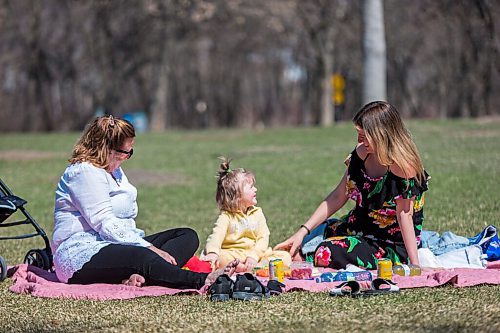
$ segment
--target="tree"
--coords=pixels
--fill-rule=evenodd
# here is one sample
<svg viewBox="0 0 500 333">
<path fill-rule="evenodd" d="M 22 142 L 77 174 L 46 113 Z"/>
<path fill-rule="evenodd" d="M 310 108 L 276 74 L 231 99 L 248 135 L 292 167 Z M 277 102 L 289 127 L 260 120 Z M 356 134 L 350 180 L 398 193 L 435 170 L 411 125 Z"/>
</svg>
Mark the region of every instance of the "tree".
<svg viewBox="0 0 500 333">
<path fill-rule="evenodd" d="M 476 117 L 500 114 L 500 71 L 499 52 L 500 2 L 488 0 L 427 0 L 411 1 L 389 0 L 251 0 L 94 0 L 82 1 L 48 0 L 41 1 L 2 0 L 0 6 L 0 131 L 39 131 L 80 130 L 99 109 L 117 116 L 143 109 L 149 117 L 151 128 L 161 131 L 173 127 L 191 128 L 208 127 L 252 127 L 316 125 L 330 126 L 335 119 L 348 120 L 363 103 L 376 99 L 388 99 L 407 117 Z M 345 79 L 345 103 L 341 116 L 332 103 L 331 75 L 339 72 Z"/>
<path fill-rule="evenodd" d="M 311 110 L 318 109 L 319 113 L 315 118 L 315 122 L 323 126 L 331 126 L 334 122 L 334 106 L 332 102 L 332 89 L 331 78 L 333 74 L 334 62 L 334 51 L 335 25 L 338 13 L 343 13 L 341 4 L 328 0 L 307 0 L 297 2 L 298 16 L 302 22 L 301 26 L 306 31 L 311 53 L 314 61 L 310 62 L 310 66 L 306 67 L 308 72 L 308 81 L 311 100 Z"/>
<path fill-rule="evenodd" d="M 362 100 L 363 104 L 376 100 L 386 100 L 387 96 L 386 89 L 387 89 L 386 76 L 386 46 L 385 39 L 384 16 L 383 0 L 362 0 L 362 7 L 363 33 L 362 39 L 363 51 L 363 77 Z"/>
</svg>

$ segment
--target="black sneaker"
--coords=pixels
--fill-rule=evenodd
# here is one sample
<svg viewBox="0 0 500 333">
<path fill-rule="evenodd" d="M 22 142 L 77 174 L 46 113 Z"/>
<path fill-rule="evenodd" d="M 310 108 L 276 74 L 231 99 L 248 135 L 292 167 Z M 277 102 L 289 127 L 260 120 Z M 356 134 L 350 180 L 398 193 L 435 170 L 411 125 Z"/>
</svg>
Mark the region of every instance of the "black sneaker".
<svg viewBox="0 0 500 333">
<path fill-rule="evenodd" d="M 251 273 L 246 273 L 241 275 L 237 275 L 236 280 L 233 286 L 232 298 L 240 300 L 261 300 L 265 296 L 267 291 L 260 281 L 253 276 Z"/>
<path fill-rule="evenodd" d="M 224 274 L 218 277 L 213 284 L 209 287 L 208 292 L 211 301 L 226 301 L 230 299 L 232 292 L 233 282 L 228 275 Z"/>
</svg>

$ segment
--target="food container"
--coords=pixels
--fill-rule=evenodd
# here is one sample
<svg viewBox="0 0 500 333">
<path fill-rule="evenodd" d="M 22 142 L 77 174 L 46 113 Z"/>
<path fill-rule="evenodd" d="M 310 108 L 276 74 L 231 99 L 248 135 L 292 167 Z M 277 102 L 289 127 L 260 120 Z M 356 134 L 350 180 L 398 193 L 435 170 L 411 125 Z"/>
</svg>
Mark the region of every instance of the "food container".
<svg viewBox="0 0 500 333">
<path fill-rule="evenodd" d="M 291 271 L 290 275 L 290 279 L 312 279 L 313 265 L 313 263 L 309 262 L 292 262 L 290 267 Z"/>
</svg>

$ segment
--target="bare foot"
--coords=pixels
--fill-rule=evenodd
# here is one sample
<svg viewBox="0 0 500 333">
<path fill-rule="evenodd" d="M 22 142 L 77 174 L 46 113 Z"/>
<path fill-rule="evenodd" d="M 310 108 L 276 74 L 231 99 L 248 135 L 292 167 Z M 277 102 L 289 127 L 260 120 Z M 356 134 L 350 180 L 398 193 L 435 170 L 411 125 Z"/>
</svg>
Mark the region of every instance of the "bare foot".
<svg viewBox="0 0 500 333">
<path fill-rule="evenodd" d="M 218 277 L 223 274 L 230 276 L 234 274 L 239 263 L 239 259 L 234 259 L 234 260 L 228 263 L 225 268 L 216 270 L 211 273 L 209 273 L 205 281 L 205 285 L 210 285 L 214 283 L 217 278 Z"/>
<path fill-rule="evenodd" d="M 138 274 L 133 274 L 127 279 L 122 281 L 122 284 L 126 285 L 131 286 L 141 287 L 145 282 L 145 281 L 144 277 Z"/>
</svg>

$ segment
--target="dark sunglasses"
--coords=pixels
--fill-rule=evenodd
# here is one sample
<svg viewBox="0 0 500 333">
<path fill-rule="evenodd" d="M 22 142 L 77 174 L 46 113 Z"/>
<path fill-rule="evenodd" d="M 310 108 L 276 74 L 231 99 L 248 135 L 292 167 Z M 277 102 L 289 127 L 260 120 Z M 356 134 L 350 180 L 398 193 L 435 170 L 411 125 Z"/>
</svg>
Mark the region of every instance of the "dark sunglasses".
<svg viewBox="0 0 500 333">
<path fill-rule="evenodd" d="M 128 155 L 127 159 L 130 159 L 132 156 L 134 151 L 135 150 L 131 149 L 128 151 L 123 150 L 119 149 L 113 149 L 116 151 L 120 153 L 126 154 Z"/>
</svg>

